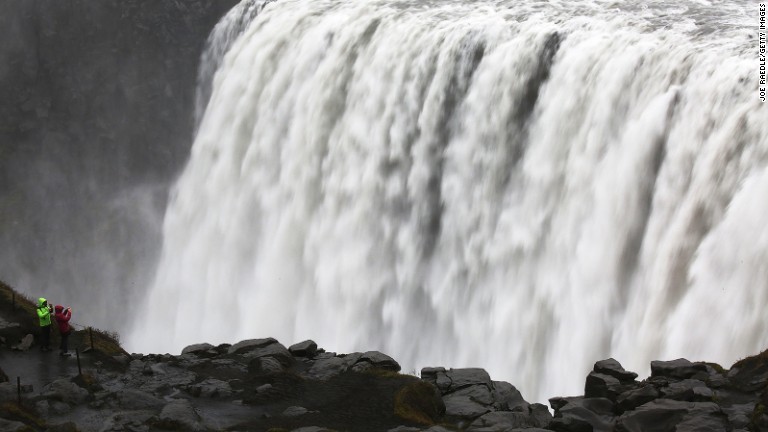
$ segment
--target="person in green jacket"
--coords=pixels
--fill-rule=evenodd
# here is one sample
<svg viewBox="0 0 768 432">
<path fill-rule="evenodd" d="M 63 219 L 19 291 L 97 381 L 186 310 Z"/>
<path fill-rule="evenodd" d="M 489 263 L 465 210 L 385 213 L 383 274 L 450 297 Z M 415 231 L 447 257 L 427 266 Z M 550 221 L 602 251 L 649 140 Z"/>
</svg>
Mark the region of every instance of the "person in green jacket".
<svg viewBox="0 0 768 432">
<path fill-rule="evenodd" d="M 41 351 L 51 351 L 50 344 L 51 318 L 52 308 L 48 303 L 46 299 L 42 297 L 38 299 L 37 315 L 38 314 L 41 330 L 41 345 L 40 347 Z"/>
</svg>

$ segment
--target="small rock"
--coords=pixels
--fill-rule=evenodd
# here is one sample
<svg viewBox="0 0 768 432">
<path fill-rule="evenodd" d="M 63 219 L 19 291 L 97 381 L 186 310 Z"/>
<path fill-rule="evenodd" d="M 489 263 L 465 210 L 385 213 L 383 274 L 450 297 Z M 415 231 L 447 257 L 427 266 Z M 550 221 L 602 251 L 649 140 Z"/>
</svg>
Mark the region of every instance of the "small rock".
<svg viewBox="0 0 768 432">
<path fill-rule="evenodd" d="M 267 392 L 271 389 L 273 388 L 272 384 L 265 384 L 256 388 L 256 392 L 260 394 L 266 393 Z"/>
<path fill-rule="evenodd" d="M 282 415 L 288 417 L 295 417 L 303 415 L 307 413 L 308 411 L 306 408 L 298 406 L 290 406 L 283 411 Z"/>
<path fill-rule="evenodd" d="M 311 340 L 307 340 L 302 342 L 294 344 L 289 347 L 289 351 L 292 355 L 300 357 L 312 357 L 317 351 L 317 344 Z"/>
<path fill-rule="evenodd" d="M 20 351 L 28 351 L 32 345 L 34 341 L 34 339 L 33 335 L 29 334 L 27 334 L 21 339 L 20 343 L 12 347 L 13 350 Z"/>
</svg>

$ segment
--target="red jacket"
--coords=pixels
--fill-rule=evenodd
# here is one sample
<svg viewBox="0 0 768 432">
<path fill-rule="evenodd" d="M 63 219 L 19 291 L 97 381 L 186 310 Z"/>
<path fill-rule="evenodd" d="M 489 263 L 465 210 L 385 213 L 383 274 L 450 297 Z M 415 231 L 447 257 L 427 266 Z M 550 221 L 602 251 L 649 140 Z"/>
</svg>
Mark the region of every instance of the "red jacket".
<svg viewBox="0 0 768 432">
<path fill-rule="evenodd" d="M 58 325 L 61 334 L 66 334 L 70 332 L 70 327 L 69 322 L 71 318 L 71 314 L 70 310 L 66 310 L 60 305 L 55 305 L 55 313 L 54 317 Z"/>
</svg>

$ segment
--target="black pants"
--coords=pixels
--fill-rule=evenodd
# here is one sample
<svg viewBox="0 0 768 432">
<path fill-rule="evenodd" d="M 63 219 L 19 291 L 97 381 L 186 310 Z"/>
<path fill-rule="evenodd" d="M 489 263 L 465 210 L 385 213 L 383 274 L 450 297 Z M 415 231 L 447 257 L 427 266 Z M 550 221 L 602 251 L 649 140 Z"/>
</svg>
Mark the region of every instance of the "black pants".
<svg viewBox="0 0 768 432">
<path fill-rule="evenodd" d="M 68 352 L 68 338 L 70 334 L 70 332 L 65 332 L 67 333 L 62 333 L 60 334 L 61 338 L 60 349 L 61 353 L 64 354 Z"/>
<path fill-rule="evenodd" d="M 50 348 L 50 339 L 51 325 L 47 325 L 45 326 L 41 326 L 41 349 L 45 350 L 49 350 Z"/>
</svg>

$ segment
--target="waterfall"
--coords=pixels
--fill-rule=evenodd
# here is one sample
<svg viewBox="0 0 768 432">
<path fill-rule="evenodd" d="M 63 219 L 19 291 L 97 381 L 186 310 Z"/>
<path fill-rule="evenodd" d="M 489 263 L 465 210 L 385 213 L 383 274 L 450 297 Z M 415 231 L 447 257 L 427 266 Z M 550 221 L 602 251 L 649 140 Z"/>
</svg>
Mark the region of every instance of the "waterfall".
<svg viewBox="0 0 768 432">
<path fill-rule="evenodd" d="M 768 346 L 768 108 L 757 99 L 756 15 L 747 2 L 678 2 L 630 5 L 611 1 L 546 2 L 535 0 L 424 1 L 376 0 L 361 2 L 278 0 L 254 9 L 254 1 L 232 12 L 218 31 L 231 35 L 204 55 L 210 83 L 188 165 L 173 189 L 165 217 L 163 253 L 145 309 L 127 340 L 130 349 L 172 353 L 193 342 L 223 343 L 271 335 L 287 345 L 309 338 L 331 351 L 381 350 L 399 360 L 407 373 L 425 366 L 484 367 L 495 379 L 513 382 L 530 401 L 583 392 L 583 380 L 595 361 L 613 356 L 629 369 L 647 375 L 650 360 L 679 358 L 730 363 Z"/>
</svg>

